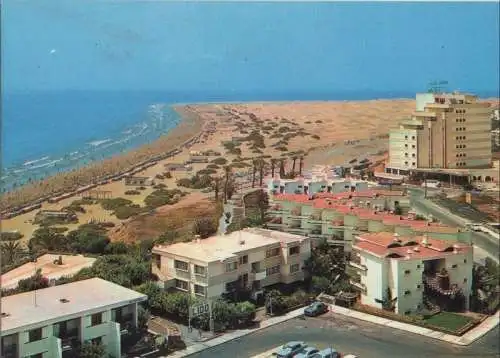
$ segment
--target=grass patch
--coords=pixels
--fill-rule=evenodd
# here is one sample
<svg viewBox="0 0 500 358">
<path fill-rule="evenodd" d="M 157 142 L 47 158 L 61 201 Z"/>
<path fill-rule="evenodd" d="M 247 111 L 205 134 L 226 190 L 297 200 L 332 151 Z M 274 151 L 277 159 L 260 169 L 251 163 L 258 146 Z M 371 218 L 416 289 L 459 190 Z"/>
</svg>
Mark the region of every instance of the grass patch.
<svg viewBox="0 0 500 358">
<path fill-rule="evenodd" d="M 440 312 L 424 320 L 426 324 L 452 331 L 458 331 L 470 323 L 475 322 L 472 318 L 465 316 L 449 312 Z"/>
</svg>

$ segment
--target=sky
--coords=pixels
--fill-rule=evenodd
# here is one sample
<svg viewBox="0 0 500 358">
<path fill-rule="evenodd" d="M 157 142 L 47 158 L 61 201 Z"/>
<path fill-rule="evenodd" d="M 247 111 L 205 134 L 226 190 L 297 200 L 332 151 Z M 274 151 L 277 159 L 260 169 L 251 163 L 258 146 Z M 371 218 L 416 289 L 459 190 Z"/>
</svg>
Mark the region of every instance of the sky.
<svg viewBox="0 0 500 358">
<path fill-rule="evenodd" d="M 484 3 L 309 3 L 178 2 L 146 1 L 4 0 L 2 15 L 2 79 L 4 92 L 51 90 L 156 90 L 203 91 L 210 90 L 233 91 L 287 91 L 360 90 L 415 91 L 425 89 L 431 80 L 448 80 L 453 89 L 498 92 L 499 66 L 499 3 Z"/>
</svg>

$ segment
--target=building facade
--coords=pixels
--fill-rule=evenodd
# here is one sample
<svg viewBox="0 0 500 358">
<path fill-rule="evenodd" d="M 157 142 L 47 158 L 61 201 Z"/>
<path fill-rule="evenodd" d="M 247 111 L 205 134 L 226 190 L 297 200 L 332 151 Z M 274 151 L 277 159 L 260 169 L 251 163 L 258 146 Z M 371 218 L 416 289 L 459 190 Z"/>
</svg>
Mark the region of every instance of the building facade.
<svg viewBox="0 0 500 358">
<path fill-rule="evenodd" d="M 310 179 L 305 178 L 287 179 L 283 179 L 276 175 L 274 178 L 266 178 L 265 183 L 265 188 L 269 194 L 306 194 L 310 195 L 321 192 L 337 193 L 348 192 L 363 191 L 368 189 L 368 182 L 364 181 L 351 179 L 331 178 L 326 176 L 322 177 L 314 177 Z"/>
<path fill-rule="evenodd" d="M 390 162 L 388 167 L 396 169 L 402 174 L 412 169 L 423 168 L 457 169 L 480 168 L 486 168 L 491 166 L 492 157 L 491 134 L 491 104 L 479 102 L 477 96 L 455 93 L 434 93 L 416 94 L 416 110 L 412 115 L 411 119 L 402 121 L 398 129 L 391 131 L 390 136 Z"/>
<path fill-rule="evenodd" d="M 197 239 L 187 243 L 180 243 L 167 246 L 158 245 L 153 248 L 153 259 L 152 270 L 164 284 L 165 288 L 174 288 L 208 300 L 243 289 L 251 291 L 253 297 L 257 299 L 263 292 L 264 287 L 279 283 L 289 284 L 304 279 L 304 261 L 310 257 L 311 251 L 311 239 L 305 237 L 264 229 L 250 228 L 222 236 L 216 236 L 201 240 Z"/>
<path fill-rule="evenodd" d="M 79 346 L 85 342 L 101 342 L 106 348 L 106 352 L 112 357 L 121 358 L 121 335 L 126 333 L 130 329 L 137 326 L 137 312 L 139 303 L 147 300 L 147 296 L 112 283 L 98 278 L 85 280 L 5 297 L 1 300 L 1 357 L 6 358 L 71 358 L 77 356 Z"/>
<path fill-rule="evenodd" d="M 471 239 L 471 232 L 422 219 L 410 210 L 410 200 L 404 191 L 373 190 L 362 192 L 333 194 L 325 193 L 317 194 L 313 199 L 306 195 L 286 194 L 272 196 L 267 216 L 269 221 L 265 224 L 270 228 L 294 234 L 303 235 L 316 239 L 326 239 L 330 244 L 343 246 L 346 251 L 350 251 L 353 240 L 356 235 L 367 232 L 390 232 L 405 236 L 427 234 L 434 238 L 469 243 Z"/>
<path fill-rule="evenodd" d="M 385 232 L 364 234 L 357 236 L 349 264 L 357 272 L 350 283 L 361 292 L 361 303 L 370 306 L 392 310 L 397 313 L 406 315 L 419 312 L 424 308 L 431 309 L 437 307 L 452 310 L 468 309 L 471 290 L 473 261 L 473 246 L 461 243 L 434 239 L 427 236 L 406 236 Z"/>
</svg>

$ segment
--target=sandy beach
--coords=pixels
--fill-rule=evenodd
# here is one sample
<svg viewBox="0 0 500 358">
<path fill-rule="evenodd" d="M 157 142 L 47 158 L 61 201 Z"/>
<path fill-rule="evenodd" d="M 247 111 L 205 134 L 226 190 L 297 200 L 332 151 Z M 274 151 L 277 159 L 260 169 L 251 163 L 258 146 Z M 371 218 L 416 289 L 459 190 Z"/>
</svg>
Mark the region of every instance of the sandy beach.
<svg viewBox="0 0 500 358">
<path fill-rule="evenodd" d="M 16 192 L 7 194 L 2 200 L 2 206 L 6 208 L 20 202 L 20 197 L 25 202 L 49 193 L 70 189 L 68 183 L 77 183 L 81 186 L 104 174 L 112 174 L 171 149 L 198 135 L 199 141 L 169 158 L 162 160 L 134 175 L 150 177 L 165 173 L 165 163 L 183 163 L 190 159 L 190 151 L 203 151 L 212 150 L 220 153 L 227 163 L 247 163 L 232 170 L 246 172 L 251 168 L 252 159 L 263 156 L 268 163 L 271 159 L 290 158 L 287 162 L 288 168 L 292 165 L 294 153 L 306 153 L 304 160 L 305 170 L 316 164 L 329 164 L 342 165 L 353 159 L 367 158 L 374 162 L 383 162 L 387 157 L 389 130 L 397 126 L 401 119 L 409 117 L 414 109 L 415 101 L 407 99 L 392 100 L 321 102 L 199 104 L 174 107 L 185 119 L 168 135 L 154 143 L 140 148 L 130 153 L 107 160 L 80 171 L 58 175 L 37 185 L 31 185 Z M 114 222 L 117 226 L 109 232 L 113 240 L 132 241 L 137 238 L 153 237 L 170 228 L 167 222 L 174 220 L 170 213 L 180 210 L 191 210 L 198 206 L 207 210 L 193 211 L 193 215 L 212 212 L 213 206 L 198 203 L 208 203 L 207 197 L 212 194 L 193 189 L 179 188 L 189 193 L 179 204 L 158 208 L 155 214 L 120 220 L 97 204 L 85 205 L 86 213 L 78 215 L 78 223 L 63 225 L 71 231 L 79 225 L 93 220 Z M 27 241 L 38 226 L 32 223 L 37 210 L 2 221 L 2 231 L 19 230 L 23 235 L 23 242 Z M 136 195 L 126 195 L 125 191 L 132 189 L 121 180 L 101 185 L 95 189 L 110 192 L 113 198 L 126 198 L 143 207 L 144 198 L 155 189 L 148 187 Z M 169 189 L 174 189 L 178 179 L 192 176 L 198 171 L 207 167 L 208 163 L 193 163 L 191 172 L 172 171 L 172 178 L 155 179 L 155 184 L 164 184 Z M 236 146 L 242 153 L 229 151 L 224 145 L 236 138 L 246 137 L 253 133 L 262 140 L 258 147 L 250 140 L 244 140 Z M 76 195 L 52 204 L 43 201 L 41 209 L 59 210 L 81 197 Z M 219 165 L 216 175 L 223 175 L 223 165 Z M 140 228 L 145 225 L 155 227 L 148 231 Z M 153 215 L 156 219 L 147 219 Z M 209 161 L 218 157 L 212 156 Z"/>
</svg>

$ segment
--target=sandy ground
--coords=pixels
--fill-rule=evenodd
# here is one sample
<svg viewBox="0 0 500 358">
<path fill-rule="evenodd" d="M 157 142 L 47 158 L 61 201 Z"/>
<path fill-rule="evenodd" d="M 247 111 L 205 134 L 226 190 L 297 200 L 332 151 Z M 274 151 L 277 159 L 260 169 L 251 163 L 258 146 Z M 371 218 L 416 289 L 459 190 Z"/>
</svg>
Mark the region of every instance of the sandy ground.
<svg viewBox="0 0 500 358">
<path fill-rule="evenodd" d="M 216 121 L 216 132 L 187 150 L 174 157 L 164 160 L 136 176 L 153 176 L 165 172 L 163 164 L 184 162 L 189 159 L 189 150 L 212 150 L 220 152 L 230 164 L 237 156 L 227 153 L 221 142 L 246 135 L 256 129 L 265 137 L 265 147 L 262 154 L 252 153 L 247 141 L 239 147 L 242 151 L 241 158 L 247 158 L 246 162 L 251 164 L 251 159 L 263 155 L 274 158 L 291 157 L 293 152 L 298 150 L 311 151 L 305 158 L 305 169 L 315 164 L 343 164 L 354 158 L 368 158 L 374 160 L 383 158 L 388 146 L 386 137 L 390 129 L 396 127 L 400 120 L 410 116 L 416 103 L 412 100 L 378 100 L 370 101 L 266 103 L 189 105 L 187 108 L 197 114 L 198 122 Z M 79 224 L 63 225 L 73 230 L 80 224 L 93 220 L 110 221 L 119 225 L 109 234 L 115 239 L 133 240 L 132 234 L 117 234 L 122 228 L 122 222 L 97 205 L 85 206 L 87 212 L 79 215 Z M 37 227 L 31 223 L 37 211 L 35 211 L 2 222 L 2 231 L 19 230 L 24 236 L 23 241 L 27 242 Z M 97 189 L 112 192 L 112 197 L 125 197 L 142 206 L 145 197 L 154 190 L 149 187 L 138 195 L 125 195 L 124 191 L 136 188 L 126 186 L 120 181 L 104 185 Z M 301 131 L 307 135 L 291 137 L 286 145 L 286 151 L 278 150 L 272 146 L 281 139 L 276 136 L 280 127 L 288 127 L 295 131 Z M 170 189 L 175 188 L 177 179 L 191 176 L 195 172 L 206 167 L 206 164 L 193 164 L 193 173 L 172 172 L 173 178 L 155 181 L 163 183 Z M 135 218 L 125 221 L 139 237 L 158 234 L 158 230 L 138 230 Z M 44 203 L 42 209 L 61 209 L 80 197 L 75 196 L 54 204 Z M 180 205 L 187 205 L 204 201 L 206 196 L 198 192 L 183 199 Z M 173 210 L 175 212 L 177 205 L 158 209 L 156 215 L 160 217 Z M 344 140 L 361 140 L 356 144 L 345 145 Z M 248 168 L 234 170 L 248 173 Z M 291 167 L 292 160 L 288 160 L 287 168 Z M 263 129 L 272 125 L 274 129 Z M 223 175 L 222 166 L 218 174 Z M 185 191 L 193 191 L 184 188 L 180 188 Z M 236 126 L 239 122 L 241 130 Z M 191 131 L 190 136 L 196 134 Z M 186 111 L 180 108 L 181 113 Z"/>
<path fill-rule="evenodd" d="M 50 279 L 56 279 L 65 276 L 73 275 L 74 274 L 83 268 L 92 266 L 92 265 L 96 259 L 94 258 L 84 257 L 79 255 L 75 256 L 62 255 L 63 266 L 54 264 L 54 260 L 58 259 L 59 255 L 46 254 L 38 258 L 36 263 L 31 262 L 21 266 L 2 275 L 0 281 L 2 289 L 8 289 L 17 287 L 18 281 L 30 277 L 35 273 L 37 269 L 41 269 L 43 275 Z"/>
</svg>

